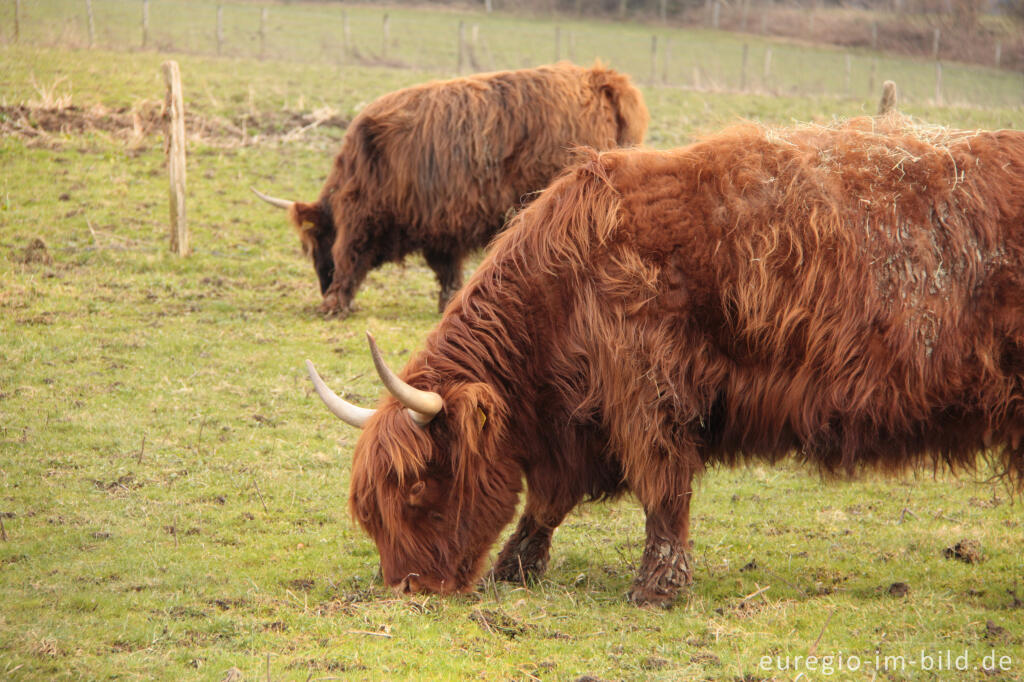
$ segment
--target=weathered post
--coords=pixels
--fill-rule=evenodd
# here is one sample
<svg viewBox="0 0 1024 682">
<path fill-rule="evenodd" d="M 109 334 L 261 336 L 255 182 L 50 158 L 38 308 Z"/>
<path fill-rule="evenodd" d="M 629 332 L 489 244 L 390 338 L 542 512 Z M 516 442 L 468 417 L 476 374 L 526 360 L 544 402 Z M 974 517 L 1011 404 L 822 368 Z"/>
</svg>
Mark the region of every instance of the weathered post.
<svg viewBox="0 0 1024 682">
<path fill-rule="evenodd" d="M 741 65 L 740 91 L 744 93 L 747 89 L 748 59 L 749 57 L 749 46 L 745 42 L 742 46 Z"/>
<path fill-rule="evenodd" d="M 142 42 L 141 44 L 144 49 L 148 46 L 149 20 L 149 0 L 143 0 L 142 7 Z"/>
<path fill-rule="evenodd" d="M 94 17 L 92 5 L 92 0 L 86 0 L 86 6 L 88 25 L 88 46 L 91 50 L 95 44 L 95 36 Z"/>
<path fill-rule="evenodd" d="M 667 22 L 667 0 L 659 0 L 659 13 L 660 19 L 663 24 Z"/>
<path fill-rule="evenodd" d="M 943 84 L 942 65 L 941 61 L 936 61 L 936 71 L 935 94 L 935 102 L 937 106 L 943 106 Z"/>
<path fill-rule="evenodd" d="M 265 6 L 261 10 L 260 20 L 259 37 L 260 46 L 259 51 L 259 59 L 262 60 L 265 58 L 266 50 L 266 27 L 268 10 Z"/>
<path fill-rule="evenodd" d="M 742 0 L 741 11 L 741 31 L 746 33 L 747 29 L 748 19 L 749 12 L 750 0 Z"/>
<path fill-rule="evenodd" d="M 881 116 L 897 110 L 898 100 L 896 85 L 893 81 L 888 80 L 883 83 L 882 94 L 879 104 L 877 114 Z"/>
<path fill-rule="evenodd" d="M 995 56 L 994 60 L 996 69 L 1001 67 L 1002 44 L 1001 41 L 997 41 L 995 47 Z"/>
<path fill-rule="evenodd" d="M 771 48 L 766 48 L 765 52 L 762 79 L 763 87 L 766 91 L 769 90 L 769 86 L 771 73 L 772 57 L 772 52 Z"/>
<path fill-rule="evenodd" d="M 939 53 L 941 31 L 940 28 L 936 27 L 933 32 L 933 47 L 932 51 L 933 55 L 933 59 L 938 59 Z"/>
<path fill-rule="evenodd" d="M 353 51 L 349 21 L 347 10 L 342 9 L 342 46 L 344 55 L 346 59 L 350 57 Z"/>
<path fill-rule="evenodd" d="M 170 220 L 170 249 L 181 257 L 189 254 L 189 237 L 186 220 L 185 199 L 186 171 L 185 131 L 182 87 L 179 65 L 174 61 L 167 61 L 162 66 L 163 74 L 167 89 L 165 105 L 168 116 L 168 125 L 165 143 L 169 178 Z"/>
<path fill-rule="evenodd" d="M 663 61 L 662 70 L 662 80 L 663 84 L 669 84 L 669 76 L 671 57 L 671 45 L 670 38 L 666 37 L 664 41 L 664 44 L 662 52 Z"/>
<path fill-rule="evenodd" d="M 390 25 L 389 14 L 385 13 L 383 16 L 382 25 L 382 56 L 385 60 L 388 55 L 388 51 L 390 40 L 390 31 L 389 27 Z"/>
<path fill-rule="evenodd" d="M 712 27 L 717 30 L 719 28 L 720 18 L 721 4 L 719 0 L 713 0 L 712 9 Z"/>
<path fill-rule="evenodd" d="M 485 12 L 489 14 L 492 13 L 493 9 L 493 4 L 492 0 L 485 0 Z"/>
<path fill-rule="evenodd" d="M 653 85 L 656 81 L 657 50 L 657 36 L 652 34 L 651 39 L 650 73 L 649 82 Z"/>
<path fill-rule="evenodd" d="M 872 21 L 871 28 L 871 46 L 872 50 L 877 50 L 878 44 L 878 25 L 877 21 Z"/>
<path fill-rule="evenodd" d="M 874 92 L 875 88 L 875 84 L 877 79 L 878 61 L 876 57 L 876 59 L 872 59 L 869 77 L 868 86 L 868 92 Z M 883 89 L 885 87 L 883 83 Z"/>
<path fill-rule="evenodd" d="M 848 98 L 851 94 L 852 66 L 852 59 L 850 53 L 845 53 L 845 64 L 844 87 L 844 95 Z"/>
<path fill-rule="evenodd" d="M 216 45 L 217 55 L 221 57 L 223 42 L 223 6 L 218 4 L 216 14 Z"/>
<path fill-rule="evenodd" d="M 457 48 L 457 75 L 462 75 L 464 68 L 464 56 L 466 51 L 465 44 L 465 28 L 464 21 L 460 20 L 458 25 Z"/>
<path fill-rule="evenodd" d="M 554 39 L 554 61 L 557 62 L 560 60 L 561 56 L 560 44 L 561 40 L 561 31 L 560 26 L 556 25 L 554 31 L 555 34 Z"/>
<path fill-rule="evenodd" d="M 575 34 L 571 29 L 568 33 L 568 61 L 575 63 L 576 59 L 575 52 Z"/>
</svg>

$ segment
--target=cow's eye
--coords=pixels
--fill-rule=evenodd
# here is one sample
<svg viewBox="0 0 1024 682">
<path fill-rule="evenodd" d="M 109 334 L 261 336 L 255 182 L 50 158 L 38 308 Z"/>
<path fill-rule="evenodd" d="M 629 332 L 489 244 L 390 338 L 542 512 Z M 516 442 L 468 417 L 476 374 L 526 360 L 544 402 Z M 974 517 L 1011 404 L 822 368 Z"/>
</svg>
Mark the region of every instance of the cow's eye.
<svg viewBox="0 0 1024 682">
<path fill-rule="evenodd" d="M 439 522 L 443 520 L 443 516 L 440 512 L 434 511 L 429 513 L 429 518 L 433 521 Z"/>
</svg>

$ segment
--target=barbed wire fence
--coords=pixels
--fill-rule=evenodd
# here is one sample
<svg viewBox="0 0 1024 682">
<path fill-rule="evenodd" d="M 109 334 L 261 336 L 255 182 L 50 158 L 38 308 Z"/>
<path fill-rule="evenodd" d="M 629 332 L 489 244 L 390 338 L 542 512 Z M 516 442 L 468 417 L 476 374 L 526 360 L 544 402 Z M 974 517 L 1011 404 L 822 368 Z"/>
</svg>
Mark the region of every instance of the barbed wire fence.
<svg viewBox="0 0 1024 682">
<path fill-rule="evenodd" d="M 242 4 L 170 0 L 9 0 L 0 15 L 0 24 L 13 27 L 2 39 L 9 43 L 130 51 L 143 50 L 236 58 L 408 68 L 444 75 L 527 67 L 564 59 L 587 65 L 598 59 L 630 74 L 643 85 L 700 90 L 874 99 L 883 79 L 899 82 L 906 102 L 969 103 L 974 106 L 1020 106 L 1024 100 L 1024 75 L 992 68 L 980 79 L 983 68 L 941 61 L 941 37 L 937 32 L 932 60 L 889 57 L 876 51 L 815 48 L 761 38 L 755 28 L 766 23 L 751 12 L 749 1 L 735 5 L 746 33 L 675 29 L 635 23 L 539 21 L 483 12 L 464 16 L 450 12 L 426 12 L 395 8 Z M 724 23 L 716 10 L 721 3 L 709 0 L 706 11 L 713 24 Z M 993 67 L 1002 59 L 1000 44 L 993 52 Z"/>
</svg>

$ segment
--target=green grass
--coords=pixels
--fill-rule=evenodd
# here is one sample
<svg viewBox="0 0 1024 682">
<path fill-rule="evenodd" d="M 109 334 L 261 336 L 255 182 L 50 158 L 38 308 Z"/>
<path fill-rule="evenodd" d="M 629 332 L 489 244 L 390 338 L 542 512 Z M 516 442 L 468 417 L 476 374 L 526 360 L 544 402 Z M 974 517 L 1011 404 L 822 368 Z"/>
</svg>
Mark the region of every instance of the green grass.
<svg viewBox="0 0 1024 682">
<path fill-rule="evenodd" d="M 250 183 L 296 199 L 315 197 L 341 131 L 320 128 L 289 145 L 274 137 L 245 147 L 230 139 L 196 139 L 190 144 L 188 213 L 195 254 L 179 260 L 166 249 L 167 192 L 160 138 L 148 137 L 132 147 L 105 132 L 0 138 L 0 515 L 0 677 L 13 679 L 94 678 L 220 679 L 235 666 L 249 679 L 271 679 L 394 678 L 574 679 L 586 673 L 604 679 L 793 679 L 799 671 L 760 668 L 762 656 L 855 655 L 862 671 L 836 673 L 831 679 L 869 679 L 876 657 L 967 651 L 972 667 L 991 651 L 1012 658 L 1012 668 L 994 679 L 1024 679 L 1023 610 L 1009 591 L 1024 598 L 1024 548 L 1020 507 L 996 484 L 943 476 L 830 484 L 793 465 L 710 471 L 702 481 L 694 505 L 695 584 L 672 611 L 637 609 L 624 600 L 643 542 L 643 514 L 633 500 L 580 507 L 557 531 L 549 574 L 530 587 L 489 584 L 467 596 L 397 598 L 378 582 L 376 549 L 346 514 L 350 461 L 356 433 L 326 413 L 311 391 L 301 360 L 312 358 L 332 385 L 367 406 L 380 394 L 362 333 L 372 329 L 393 365 L 401 366 L 436 322 L 434 277 L 419 259 L 373 272 L 356 299 L 357 312 L 344 322 L 320 319 L 315 278 L 286 222 L 247 194 Z M 441 73 L 176 55 L 182 65 L 188 110 L 209 117 L 266 119 L 327 105 L 347 116 L 382 92 Z M 119 108 L 162 97 L 158 54 L 0 47 L 0 90 L 9 105 L 40 97 L 30 79 L 70 95 L 72 105 Z M 767 121 L 818 120 L 873 111 L 876 98 L 810 98 L 698 93 L 672 88 L 647 88 L 653 145 L 668 148 L 742 116 Z M 936 123 L 969 127 L 1024 126 L 1021 107 L 937 109 L 911 103 L 905 109 Z M 980 542 L 986 559 L 977 565 L 945 559 L 941 552 L 963 538 Z M 23 263 L 24 249 L 36 235 L 45 240 L 54 263 Z M 907 665 L 884 678 L 946 679 Z M 894 581 L 910 585 L 906 598 L 888 595 Z M 975 667 L 956 679 L 990 679 Z"/>
</svg>

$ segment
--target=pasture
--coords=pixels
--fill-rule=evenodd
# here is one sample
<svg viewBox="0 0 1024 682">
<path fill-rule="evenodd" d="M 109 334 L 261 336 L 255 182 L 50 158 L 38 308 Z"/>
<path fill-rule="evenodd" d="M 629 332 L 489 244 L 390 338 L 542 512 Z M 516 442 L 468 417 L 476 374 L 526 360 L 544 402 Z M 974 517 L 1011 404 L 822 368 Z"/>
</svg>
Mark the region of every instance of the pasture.
<svg viewBox="0 0 1024 682">
<path fill-rule="evenodd" d="M 643 546 L 643 513 L 632 499 L 574 510 L 554 537 L 550 569 L 541 581 L 526 585 L 484 583 L 472 595 L 396 597 L 378 581 L 376 548 L 347 515 L 348 467 L 357 433 L 328 414 L 312 391 L 301 362 L 310 357 L 333 388 L 354 402 L 370 406 L 381 393 L 363 337 L 371 329 L 393 367 L 401 367 L 436 322 L 434 276 L 418 258 L 371 272 L 346 320 L 322 320 L 315 277 L 285 219 L 248 194 L 249 185 L 296 200 L 315 198 L 348 119 L 379 94 L 450 72 L 366 65 L 179 55 L 190 121 L 188 213 L 194 254 L 181 260 L 167 250 L 167 187 L 159 122 L 161 54 L 0 45 L 0 656 L 2 678 L 287 679 L 578 679 L 869 679 L 1024 679 L 1024 519 L 1020 505 L 998 481 L 923 471 L 899 480 L 826 481 L 795 465 L 709 471 L 698 487 L 693 508 L 695 583 L 671 611 L 635 608 L 624 600 Z M 875 111 L 877 92 L 864 97 L 763 95 L 646 86 L 651 146 L 669 148 L 736 119 L 823 121 Z M 991 85 L 995 106 L 934 107 L 921 97 L 902 108 L 932 123 L 961 127 L 1024 127 L 1019 74 Z M 837 79 L 814 48 L 802 47 L 804 70 Z"/>
</svg>

